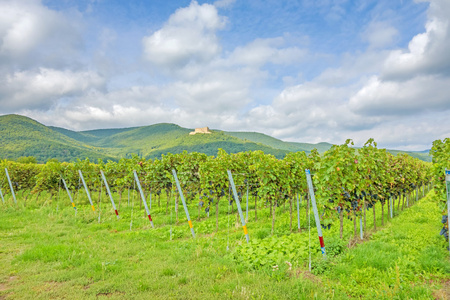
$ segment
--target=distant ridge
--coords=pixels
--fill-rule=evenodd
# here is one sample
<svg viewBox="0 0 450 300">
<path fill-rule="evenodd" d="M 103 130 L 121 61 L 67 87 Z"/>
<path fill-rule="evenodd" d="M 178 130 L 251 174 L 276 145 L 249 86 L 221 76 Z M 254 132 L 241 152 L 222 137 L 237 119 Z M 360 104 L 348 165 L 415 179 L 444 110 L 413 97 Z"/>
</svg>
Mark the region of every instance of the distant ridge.
<svg viewBox="0 0 450 300">
<path fill-rule="evenodd" d="M 46 126 L 25 116 L 15 115 L 0 116 L 0 159 L 16 159 L 22 156 L 35 156 L 38 162 L 44 162 L 54 157 L 60 161 L 71 161 L 88 158 L 92 161 L 100 160 L 118 160 L 123 157 L 131 157 L 132 153 L 148 159 L 158 158 L 167 153 L 199 152 L 209 155 L 216 155 L 219 147 L 230 153 L 254 150 L 260 150 L 267 154 L 271 154 L 278 158 L 282 158 L 289 152 L 303 151 L 308 153 L 315 148 L 321 153 L 329 149 L 333 144 L 326 143 L 310 144 L 306 143 L 286 142 L 261 133 L 253 132 L 230 132 L 218 130 L 211 130 L 211 134 L 201 134 L 189 135 L 193 128 L 185 128 L 169 123 L 162 123 L 146 126 L 112 129 L 102 129 L 82 131 L 74 131 L 58 127 Z M 431 160 L 429 153 L 417 152 L 404 152 L 427 161 Z M 396 154 L 404 151 L 387 150 Z"/>
<path fill-rule="evenodd" d="M 5 116 L 0 116 L 0 150 L 0 158 L 5 159 L 16 159 L 22 156 L 35 156 L 38 162 L 44 162 L 51 158 L 55 158 L 61 161 L 71 161 L 80 158 L 88 157 L 93 160 L 101 159 L 105 160 L 114 158 L 103 153 L 102 150 L 83 143 L 68 136 L 58 132 L 30 118 L 18 115 L 7 115 Z"/>
<path fill-rule="evenodd" d="M 228 134 L 235 137 L 246 140 L 252 141 L 252 142 L 264 144 L 271 147 L 280 149 L 285 150 L 291 152 L 303 151 L 308 152 L 315 148 L 321 153 L 326 151 L 331 148 L 332 144 L 323 142 L 322 143 L 314 144 L 305 143 L 287 142 L 280 140 L 264 134 L 255 132 L 225 132 Z"/>
</svg>

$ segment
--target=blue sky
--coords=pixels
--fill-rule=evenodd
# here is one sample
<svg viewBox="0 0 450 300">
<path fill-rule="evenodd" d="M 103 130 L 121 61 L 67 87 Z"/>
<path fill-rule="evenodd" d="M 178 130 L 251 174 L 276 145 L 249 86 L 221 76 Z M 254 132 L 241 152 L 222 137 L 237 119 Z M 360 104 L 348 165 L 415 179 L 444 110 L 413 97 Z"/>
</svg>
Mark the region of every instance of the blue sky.
<svg viewBox="0 0 450 300">
<path fill-rule="evenodd" d="M 403 0 L 358 1 L 338 0 L 267 1 L 237 0 L 199 1 L 28 0 L 0 0 L 0 114 L 16 113 L 26 115 L 46 124 L 77 130 L 148 125 L 166 121 L 190 128 L 207 126 L 224 130 L 262 132 L 287 141 L 343 143 L 349 137 L 358 145 L 373 137 L 381 147 L 411 150 L 429 149 L 432 141 L 450 136 L 449 114 L 450 106 L 450 0 L 413 1 Z"/>
</svg>

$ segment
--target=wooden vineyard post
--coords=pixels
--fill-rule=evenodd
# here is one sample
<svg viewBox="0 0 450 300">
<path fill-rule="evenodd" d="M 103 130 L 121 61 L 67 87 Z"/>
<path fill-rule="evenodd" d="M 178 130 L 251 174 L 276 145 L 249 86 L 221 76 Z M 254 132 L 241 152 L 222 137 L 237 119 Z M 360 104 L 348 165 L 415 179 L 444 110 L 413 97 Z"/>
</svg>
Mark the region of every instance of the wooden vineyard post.
<svg viewBox="0 0 450 300">
<path fill-rule="evenodd" d="M 77 211 L 77 209 L 71 195 L 66 183 L 63 177 L 61 175 L 61 178 L 63 182 L 65 189 L 68 195 L 72 205 L 75 211 Z"/>
<path fill-rule="evenodd" d="M 90 193 L 83 176 L 81 170 L 79 170 L 79 174 L 85 189 L 87 195 L 90 203 L 91 205 L 92 210 L 95 211 L 95 210 L 91 197 Z"/>
<path fill-rule="evenodd" d="M 238 210 L 241 220 L 242 225 L 247 242 L 248 244 L 249 242 L 249 237 L 248 232 L 245 221 L 242 211 L 239 199 L 237 193 L 233 178 L 230 170 L 227 170 L 228 175 L 230 183 L 232 188 L 234 199 L 235 199 Z"/>
<path fill-rule="evenodd" d="M 450 223 L 448 217 L 450 217 L 450 170 L 447 170 L 446 168 L 445 173 L 446 188 L 447 202 L 447 214 L 448 212 L 447 218 L 447 222 Z M 450 237 L 449 239 L 449 252 L 450 250 Z M 447 232 L 449 232 L 448 230 Z"/>
<path fill-rule="evenodd" d="M 100 170 L 102 178 L 105 184 L 106 189 L 112 204 L 114 210 L 117 217 L 118 220 L 119 218 L 119 214 L 114 202 L 109 186 L 105 176 L 102 170 Z"/>
<path fill-rule="evenodd" d="M 17 204 L 17 201 L 15 193 L 13 187 L 7 168 L 5 168 L 5 172 L 9 183 L 10 188 L 14 201 L 15 204 Z"/>
<path fill-rule="evenodd" d="M 133 170 L 134 175 L 136 183 L 140 192 L 142 202 L 143 201 L 146 212 L 152 227 L 153 229 L 154 227 L 154 226 L 150 212 L 148 208 L 144 194 L 140 183 L 139 179 L 135 170 Z"/>
<path fill-rule="evenodd" d="M 172 173 L 174 177 L 179 194 L 185 211 L 190 229 L 192 234 L 193 238 L 195 238 L 195 233 L 193 227 L 192 221 L 190 219 L 189 213 L 187 208 L 183 193 L 175 169 L 172 169 Z"/>
<path fill-rule="evenodd" d="M 326 254 L 323 237 L 321 227 L 319 216 L 316 203 L 315 197 L 311 176 L 310 170 L 307 169 L 305 170 L 310 197 L 313 208 L 314 215 L 317 229 L 319 237 L 319 240 L 323 257 L 326 258 Z"/>
</svg>

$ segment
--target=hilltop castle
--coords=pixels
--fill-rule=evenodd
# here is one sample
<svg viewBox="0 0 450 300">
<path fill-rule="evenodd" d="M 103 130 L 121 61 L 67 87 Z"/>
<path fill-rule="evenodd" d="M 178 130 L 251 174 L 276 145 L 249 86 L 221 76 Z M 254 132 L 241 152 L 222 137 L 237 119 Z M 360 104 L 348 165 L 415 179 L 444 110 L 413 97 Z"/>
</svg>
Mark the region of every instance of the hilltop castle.
<svg viewBox="0 0 450 300">
<path fill-rule="evenodd" d="M 195 128 L 195 131 L 189 133 L 190 135 L 201 134 L 209 134 L 213 133 L 209 130 L 209 127 L 205 127 L 201 128 Z"/>
</svg>

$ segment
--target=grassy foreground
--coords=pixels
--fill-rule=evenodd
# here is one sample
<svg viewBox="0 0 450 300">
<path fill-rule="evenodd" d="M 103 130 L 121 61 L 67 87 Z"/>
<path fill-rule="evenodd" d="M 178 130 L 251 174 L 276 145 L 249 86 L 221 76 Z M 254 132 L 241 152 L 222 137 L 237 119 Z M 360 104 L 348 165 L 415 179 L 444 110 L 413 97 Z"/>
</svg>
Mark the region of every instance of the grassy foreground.
<svg viewBox="0 0 450 300">
<path fill-rule="evenodd" d="M 386 225 L 362 243 L 354 245 L 359 239 L 351 240 L 353 225 L 349 220 L 345 224 L 345 241 L 338 240 L 338 225 L 323 232 L 329 257 L 325 262 L 318 250 L 317 232 L 311 230 L 312 274 L 308 270 L 309 231 L 289 235 L 288 209 L 278 208 L 275 236 L 270 236 L 270 217 L 267 210 L 258 210 L 258 221 L 254 221 L 249 213 L 249 228 L 251 243 L 246 246 L 240 226 L 235 226 L 235 214 L 227 215 L 225 200 L 221 207 L 223 213 L 219 220 L 219 232 L 215 233 L 214 211 L 209 219 L 196 215 L 195 207 L 190 208 L 198 238 L 193 240 L 181 212 L 179 225 L 174 225 L 174 215 L 165 215 L 165 207 L 153 210 L 156 229 L 152 229 L 138 206 L 122 207 L 122 220 L 116 220 L 112 213 L 104 208 L 99 224 L 97 214 L 90 211 L 88 206 L 80 206 L 76 217 L 72 208 L 56 203 L 25 207 L 0 204 L 0 299 L 85 299 L 106 297 L 114 299 L 224 299 L 343 299 L 354 298 L 377 299 L 449 299 L 450 267 L 449 254 L 443 239 L 440 235 L 440 209 L 426 197 L 405 211 L 396 211 L 397 217 L 387 220 Z M 373 226 L 369 217 L 367 227 Z M 302 226 L 307 221 L 303 215 Z M 130 231 L 130 219 L 133 223 Z"/>
</svg>

